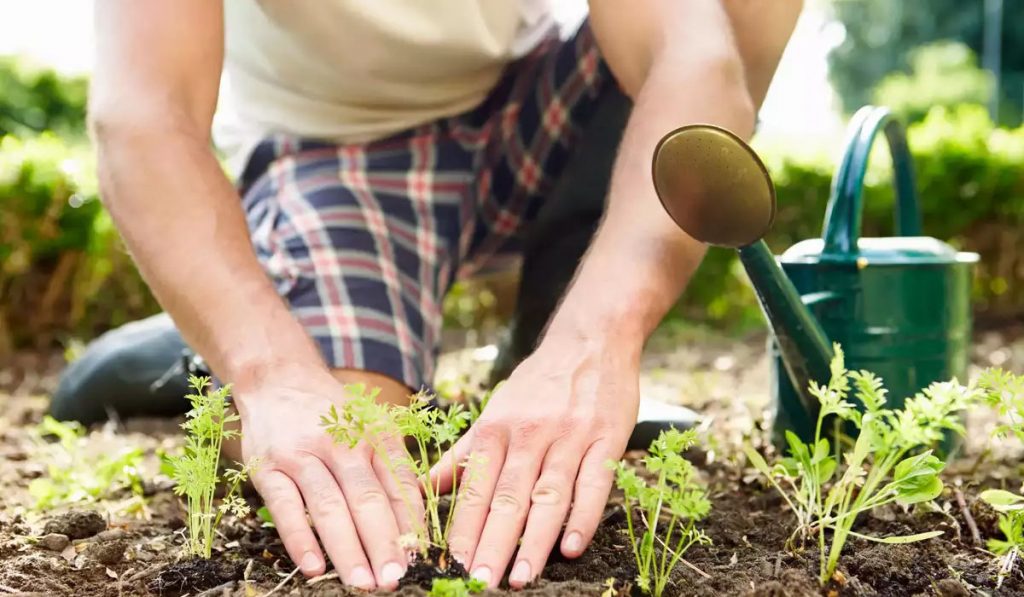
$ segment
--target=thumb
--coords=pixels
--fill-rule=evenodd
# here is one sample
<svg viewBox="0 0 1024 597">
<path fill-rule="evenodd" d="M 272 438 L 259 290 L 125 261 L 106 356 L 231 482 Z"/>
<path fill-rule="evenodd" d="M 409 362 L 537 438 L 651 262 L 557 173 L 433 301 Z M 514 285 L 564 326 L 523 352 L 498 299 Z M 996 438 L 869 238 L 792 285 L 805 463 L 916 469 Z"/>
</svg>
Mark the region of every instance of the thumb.
<svg viewBox="0 0 1024 597">
<path fill-rule="evenodd" d="M 432 486 L 438 489 L 438 494 L 448 493 L 452 488 L 457 476 L 461 476 L 462 472 L 461 465 L 469 455 L 473 432 L 471 428 L 466 434 L 444 453 L 436 464 L 430 469 L 429 480 Z"/>
</svg>

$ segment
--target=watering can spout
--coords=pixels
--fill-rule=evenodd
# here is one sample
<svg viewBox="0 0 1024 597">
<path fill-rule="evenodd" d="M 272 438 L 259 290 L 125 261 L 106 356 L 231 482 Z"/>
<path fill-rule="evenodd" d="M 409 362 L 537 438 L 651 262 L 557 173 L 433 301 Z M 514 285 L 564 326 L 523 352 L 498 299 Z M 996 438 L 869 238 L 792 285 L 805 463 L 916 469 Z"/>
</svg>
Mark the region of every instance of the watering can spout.
<svg viewBox="0 0 1024 597">
<path fill-rule="evenodd" d="M 660 141 L 654 152 L 652 173 L 657 194 L 664 208 L 676 224 L 691 237 L 708 244 L 736 249 L 775 337 L 787 372 L 797 391 L 808 422 L 817 418 L 818 402 L 807 390 L 811 381 L 823 384 L 828 382 L 833 349 L 825 333 L 762 239 L 771 227 L 776 211 L 775 191 L 767 169 L 747 143 L 727 130 L 715 126 L 702 124 L 686 126 L 671 132 Z M 796 422 L 798 427 L 804 427 L 804 421 Z"/>
</svg>

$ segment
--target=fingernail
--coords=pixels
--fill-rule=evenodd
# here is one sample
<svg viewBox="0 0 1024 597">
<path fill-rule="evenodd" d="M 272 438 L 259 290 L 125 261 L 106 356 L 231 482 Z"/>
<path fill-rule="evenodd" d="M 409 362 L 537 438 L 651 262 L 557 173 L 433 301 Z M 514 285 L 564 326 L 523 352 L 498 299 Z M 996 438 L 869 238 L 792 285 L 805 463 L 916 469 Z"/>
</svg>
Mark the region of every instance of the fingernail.
<svg viewBox="0 0 1024 597">
<path fill-rule="evenodd" d="M 491 572 L 489 568 L 485 566 L 481 566 L 476 568 L 472 573 L 472 577 L 489 585 L 491 580 Z"/>
<path fill-rule="evenodd" d="M 352 570 L 349 579 L 349 584 L 355 587 L 369 590 L 374 588 L 374 580 L 369 570 L 363 566 L 358 566 Z"/>
<path fill-rule="evenodd" d="M 509 577 L 509 582 L 517 584 L 527 584 L 531 579 L 531 565 L 525 560 L 521 560 L 516 563 Z"/>
<path fill-rule="evenodd" d="M 381 571 L 381 578 L 382 584 L 387 586 L 396 585 L 401 578 L 406 572 L 400 564 L 392 562 L 385 565 Z"/>
<path fill-rule="evenodd" d="M 571 532 L 565 539 L 564 544 L 565 550 L 571 553 L 579 553 L 582 549 L 582 535 L 578 532 Z"/>
<path fill-rule="evenodd" d="M 307 573 L 317 572 L 321 564 L 320 558 L 316 556 L 312 551 L 306 551 L 299 566 L 301 570 Z"/>
</svg>

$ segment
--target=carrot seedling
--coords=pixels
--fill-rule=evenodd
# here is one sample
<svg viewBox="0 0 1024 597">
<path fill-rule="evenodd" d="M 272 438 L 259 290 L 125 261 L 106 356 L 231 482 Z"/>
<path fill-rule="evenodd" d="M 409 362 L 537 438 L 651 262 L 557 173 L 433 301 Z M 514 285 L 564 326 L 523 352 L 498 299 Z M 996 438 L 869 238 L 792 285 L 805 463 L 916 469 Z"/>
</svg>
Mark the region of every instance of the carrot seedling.
<svg viewBox="0 0 1024 597">
<path fill-rule="evenodd" d="M 333 405 L 326 416 L 321 417 L 321 424 L 336 442 L 344 443 L 352 447 L 363 441 L 370 446 L 392 476 L 396 486 L 402 486 L 397 479 L 406 472 L 413 474 L 421 485 L 427 516 L 426 524 L 420 524 L 409 542 L 426 558 L 430 546 L 437 547 L 444 553 L 447 549 L 447 538 L 457 498 L 458 475 L 454 468 L 462 464 L 453 462 L 453 485 L 446 518 L 441 515 L 440 488 L 429 481 L 430 464 L 456 441 L 469 424 L 471 414 L 460 404 L 454 404 L 445 409 L 433 407 L 429 402 L 429 396 L 422 392 L 412 396 L 408 407 L 379 403 L 376 399 L 380 389 L 368 390 L 362 383 L 345 386 L 350 398 L 339 409 Z M 410 438 L 415 445 L 416 458 L 405 449 L 396 455 L 385 446 L 388 438 Z M 418 520 L 412 513 L 411 497 L 403 494 L 404 507 L 409 508 L 410 520 Z"/>
<path fill-rule="evenodd" d="M 823 387 L 812 382 L 811 392 L 821 404 L 813 441 L 805 444 L 793 433 L 786 434 L 790 455 L 771 468 L 751 446 L 743 447 L 749 460 L 780 492 L 796 516 L 797 527 L 787 544 L 790 549 L 800 539 L 816 536 L 820 554 L 819 581 L 824 586 L 835 573 L 840 555 L 849 536 L 884 543 L 908 543 L 937 537 L 942 531 L 933 531 L 904 536 L 874 537 L 852 531 L 859 514 L 892 503 L 908 505 L 931 501 L 941 493 L 943 486 L 939 476 L 945 464 L 929 449 L 942 440 L 946 432 L 965 433 L 957 415 L 980 397 L 978 392 L 953 381 L 933 384 L 905 402 L 903 409 L 894 410 L 885 408 L 887 393 L 880 378 L 869 372 L 846 370 L 842 349 L 836 344 L 829 384 Z M 852 449 L 845 454 L 841 466 L 828 439 L 823 436 L 823 427 L 832 417 L 841 424 L 852 424 L 860 431 Z M 847 397 L 854 392 L 864 407 L 862 413 Z"/>
<path fill-rule="evenodd" d="M 710 543 L 710 539 L 697 527 L 697 523 L 709 513 L 710 506 L 705 489 L 697 477 L 696 469 L 681 454 L 696 443 L 696 433 L 693 429 L 683 432 L 671 429 L 662 432 L 652 443 L 643 461 L 645 470 L 655 479 L 653 484 L 643 479 L 624 461 L 609 461 L 608 466 L 615 471 L 617 487 L 624 492 L 627 508 L 627 530 L 638 571 L 637 586 L 646 593 L 659 597 L 664 593 L 672 572 L 688 549 L 696 544 Z M 643 528 L 640 536 L 632 519 L 634 511 L 638 513 Z"/>
<path fill-rule="evenodd" d="M 230 385 L 209 391 L 210 378 L 190 376 L 189 382 L 194 392 L 186 396 L 192 407 L 181 427 L 186 431 L 184 453 L 166 459 L 175 484 L 174 493 L 186 498 L 187 515 L 186 526 L 187 531 L 186 554 L 210 559 L 216 530 L 225 512 L 240 516 L 248 515 L 249 507 L 238 491 L 249 475 L 252 466 L 239 464 L 238 468 L 225 470 L 222 477 L 227 483 L 225 494 L 219 505 L 215 504 L 215 491 L 222 478 L 218 473 L 223 440 L 237 438 L 241 435 L 234 429 L 224 428 L 229 424 L 238 421 L 239 417 L 231 412 L 229 405 Z"/>
<path fill-rule="evenodd" d="M 1005 490 L 991 489 L 982 492 L 979 497 L 999 513 L 998 527 L 1005 539 L 989 539 L 988 547 L 999 559 L 998 585 L 1014 570 L 1018 560 L 1024 552 L 1024 497 Z M 986 400 L 1006 422 L 998 426 L 993 433 L 997 438 L 1012 435 L 1024 442 L 1024 375 L 1019 376 L 999 369 L 988 369 L 979 377 L 979 386 L 984 393 Z M 1024 486 L 1020 491 L 1024 494 Z"/>
</svg>

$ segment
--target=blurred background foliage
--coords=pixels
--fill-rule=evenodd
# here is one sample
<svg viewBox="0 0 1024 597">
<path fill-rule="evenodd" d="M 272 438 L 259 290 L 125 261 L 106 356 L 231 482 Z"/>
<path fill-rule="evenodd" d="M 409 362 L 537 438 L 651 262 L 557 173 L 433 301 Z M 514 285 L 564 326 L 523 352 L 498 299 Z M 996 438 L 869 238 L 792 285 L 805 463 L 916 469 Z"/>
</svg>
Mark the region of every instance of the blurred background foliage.
<svg viewBox="0 0 1024 597">
<path fill-rule="evenodd" d="M 1024 129 L 1005 126 L 1021 102 L 1005 101 L 999 127 L 985 109 L 996 86 L 993 76 L 979 68 L 975 53 L 980 42 L 978 3 L 949 0 L 836 0 L 833 9 L 848 31 L 831 56 L 833 81 L 847 111 L 869 101 L 890 106 L 909 123 L 908 140 L 914 156 L 926 233 L 983 255 L 975 288 L 977 312 L 984 317 L 1022 317 L 1024 306 Z M 76 338 L 91 338 L 103 330 L 153 312 L 158 308 L 133 266 L 98 198 L 93 156 L 85 135 L 86 81 L 0 59 L 0 356 L 17 348 L 48 348 Z M 781 143 L 757 142 L 777 186 L 780 210 L 769 243 L 779 252 L 798 240 L 819 235 L 839 148 L 835 140 L 817 147 L 797 138 Z M 740 331 L 761 326 L 761 317 L 745 277 L 732 252 L 712 248 L 684 297 L 666 320 L 668 325 L 692 320 Z M 515 285 L 473 281 L 457 285 L 445 302 L 446 324 L 459 329 L 499 323 L 507 316 Z M 888 155 L 880 142 L 867 175 L 864 235 L 890 234 L 893 198 Z M 1007 3 L 1006 44 L 1024 44 L 1024 3 Z M 1005 67 L 1021 70 L 1024 47 L 1006 53 Z"/>
<path fill-rule="evenodd" d="M 844 110 L 850 114 L 861 106 L 872 101 L 876 86 L 888 75 L 899 72 L 909 73 L 914 67 L 918 48 L 939 41 L 961 42 L 977 56 L 982 56 L 985 42 L 986 12 L 997 4 L 1001 7 L 1002 15 L 998 22 L 990 18 L 991 35 L 998 31 L 1001 48 L 999 55 L 1001 64 L 999 85 L 1002 90 L 998 122 L 1004 124 L 1019 124 L 1024 98 L 1024 2 L 1017 0 L 836 0 L 830 3 L 836 18 L 843 26 L 845 33 L 841 42 L 829 55 L 829 74 Z M 921 90 L 925 96 L 941 97 L 942 81 L 933 80 L 934 84 Z M 946 85 L 952 88 L 954 81 L 948 81 Z"/>
</svg>

